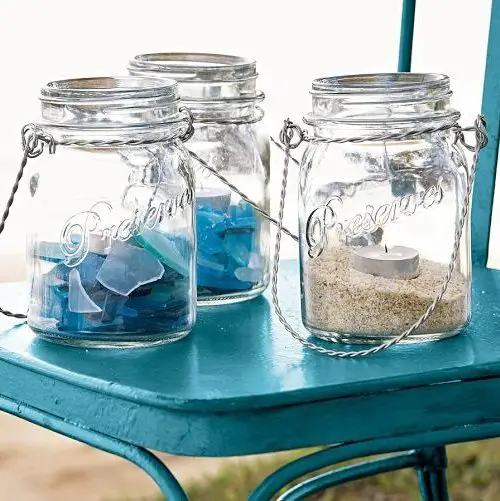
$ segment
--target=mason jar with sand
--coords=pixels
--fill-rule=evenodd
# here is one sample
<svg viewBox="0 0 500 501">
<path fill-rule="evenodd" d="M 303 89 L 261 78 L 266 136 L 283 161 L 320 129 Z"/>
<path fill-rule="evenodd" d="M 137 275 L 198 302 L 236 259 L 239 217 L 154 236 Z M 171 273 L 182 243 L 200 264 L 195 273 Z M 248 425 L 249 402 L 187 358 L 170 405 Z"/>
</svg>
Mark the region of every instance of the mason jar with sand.
<svg viewBox="0 0 500 501">
<path fill-rule="evenodd" d="M 172 78 L 178 82 L 181 100 L 194 116 L 195 133 L 186 146 L 200 159 L 235 186 L 263 210 L 269 213 L 269 140 L 262 132 L 260 123 L 264 113 L 258 105 L 265 97 L 256 87 L 257 74 L 255 61 L 241 57 L 215 54 L 159 53 L 136 56 L 129 64 L 129 72 L 134 75 Z M 198 305 L 209 305 L 242 301 L 255 297 L 263 292 L 269 281 L 269 222 L 257 214 L 255 209 L 195 159 L 194 163 L 196 180 L 197 283 Z"/>
<path fill-rule="evenodd" d="M 451 90 L 448 77 L 443 75 L 399 73 L 333 77 L 314 80 L 312 87 L 312 111 L 304 121 L 313 128 L 315 136 L 327 139 L 310 142 L 303 156 L 300 174 L 299 208 L 303 323 L 310 332 L 323 339 L 351 343 L 382 342 L 400 334 L 417 322 L 433 302 L 452 268 L 445 292 L 432 313 L 405 341 L 419 341 L 439 339 L 455 334 L 469 322 L 471 308 L 469 230 L 468 220 L 460 221 L 468 179 L 466 158 L 456 144 L 454 129 L 460 114 L 450 107 Z M 455 250 L 457 228 L 462 221 L 464 226 L 453 268 L 449 260 Z M 351 140 L 341 143 L 328 140 L 345 137 Z M 422 133 L 410 135 L 405 133 L 418 128 Z"/>
</svg>

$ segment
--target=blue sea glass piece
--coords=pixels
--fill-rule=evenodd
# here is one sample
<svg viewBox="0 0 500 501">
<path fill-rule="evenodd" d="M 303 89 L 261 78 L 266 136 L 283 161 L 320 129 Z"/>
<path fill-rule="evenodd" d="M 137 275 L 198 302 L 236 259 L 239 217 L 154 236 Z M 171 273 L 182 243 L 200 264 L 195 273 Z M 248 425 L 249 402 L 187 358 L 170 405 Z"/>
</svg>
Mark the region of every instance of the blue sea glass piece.
<svg viewBox="0 0 500 501">
<path fill-rule="evenodd" d="M 245 243 L 242 239 L 240 234 L 235 232 L 231 233 L 227 232 L 225 236 L 224 241 L 224 248 L 228 256 L 234 260 L 239 266 L 247 266 L 249 262 L 250 258 L 250 248 Z"/>
<path fill-rule="evenodd" d="M 256 235 L 254 231 L 255 230 L 239 230 L 235 232 L 238 233 L 239 238 L 240 240 L 246 247 L 249 251 L 253 251 L 255 250 L 257 246 L 256 239 Z"/>
<path fill-rule="evenodd" d="M 48 285 L 55 285 L 59 282 L 68 283 L 69 279 L 69 274 L 72 268 L 68 267 L 64 263 L 60 263 L 53 267 L 48 273 L 44 275 L 44 279 Z"/>
<path fill-rule="evenodd" d="M 58 266 L 56 266 L 50 271 L 42 276 L 42 279 L 47 286 L 56 287 L 67 286 L 68 282 L 67 279 L 60 278 Z M 70 270 L 68 268 L 68 277 Z"/>
<path fill-rule="evenodd" d="M 137 310 L 141 315 L 145 313 L 153 313 L 167 309 L 171 303 L 179 299 L 185 302 L 188 302 L 189 292 L 189 280 L 182 278 L 173 283 L 156 282 L 152 288 L 151 294 L 147 296 L 134 297 L 130 297 L 126 305 L 128 307 Z"/>
<path fill-rule="evenodd" d="M 35 244 L 33 249 L 34 257 L 46 261 L 58 263 L 64 260 L 65 256 L 58 242 L 50 242 L 40 241 Z"/>
<path fill-rule="evenodd" d="M 124 317 L 137 318 L 138 314 L 137 310 L 136 310 L 125 305 L 122 305 L 118 310 L 118 314 L 124 316 Z"/>
<path fill-rule="evenodd" d="M 83 284 L 91 286 L 95 286 L 97 282 L 97 275 L 99 270 L 105 261 L 105 258 L 97 254 L 89 253 L 85 258 L 76 268 L 78 270 Z"/>
<path fill-rule="evenodd" d="M 256 225 L 256 221 L 255 212 L 253 208 L 246 202 L 241 202 L 236 205 L 231 205 L 229 208 L 229 215 L 230 221 L 229 228 L 238 229 L 254 229 Z"/>
<path fill-rule="evenodd" d="M 146 296 L 152 293 L 152 285 L 150 284 L 146 284 L 134 290 L 129 296 L 129 297 L 133 297 Z M 162 281 L 165 277 L 165 274 L 162 278 Z"/>
<path fill-rule="evenodd" d="M 170 283 L 175 281 L 181 279 L 183 280 L 185 277 L 169 267 L 165 265 L 164 266 L 165 272 L 161 280 L 162 283 Z"/>
<path fill-rule="evenodd" d="M 237 279 L 232 275 L 227 275 L 223 277 L 215 277 L 205 273 L 202 277 L 202 283 L 200 284 L 203 288 L 205 286 L 210 288 L 211 291 L 215 291 L 220 292 L 229 293 L 232 291 L 247 290 L 252 287 L 252 283 L 248 282 L 243 282 Z"/>
<path fill-rule="evenodd" d="M 233 289 L 238 290 L 249 289 L 251 284 L 245 284 L 235 278 L 234 274 L 226 269 L 223 265 L 201 258 L 203 259 L 198 259 L 197 268 L 197 285 L 200 287 L 206 287 L 212 289 L 216 289 L 228 291 Z"/>
<path fill-rule="evenodd" d="M 230 218 L 227 225 L 227 230 L 254 230 L 256 226 L 256 218 L 253 216 L 249 217 Z"/>
<path fill-rule="evenodd" d="M 216 254 L 220 253 L 224 251 L 223 240 L 217 233 L 213 232 L 198 232 L 198 247 L 203 253 L 208 254 Z"/>
<path fill-rule="evenodd" d="M 252 252 L 256 246 L 255 237 L 255 230 L 257 222 L 254 209 L 247 203 L 243 201 L 237 204 L 230 205 L 225 213 L 207 208 L 202 202 L 197 205 L 197 241 L 198 245 L 197 264 L 197 280 L 198 292 L 201 297 L 211 293 L 229 293 L 233 291 L 250 289 L 255 281 L 260 280 L 262 272 L 259 267 L 249 267 Z M 240 279 L 235 274 L 235 269 L 243 269 L 238 272 Z"/>
<path fill-rule="evenodd" d="M 140 319 L 145 329 L 149 324 L 157 323 L 156 324 L 166 323 L 170 324 L 171 322 L 187 316 L 189 313 L 189 303 L 187 298 L 171 300 L 161 309 L 155 310 L 142 310 Z"/>
<path fill-rule="evenodd" d="M 100 307 L 91 299 L 84 288 L 80 279 L 80 272 L 76 269 L 72 269 L 69 274 L 69 284 L 68 307 L 71 312 L 78 313 L 96 313 L 102 311 Z"/>
<path fill-rule="evenodd" d="M 127 296 L 133 291 L 142 285 L 149 283 L 154 282 L 162 277 L 164 273 L 164 268 L 160 261 L 147 250 L 121 242 L 116 242 L 112 249 L 99 270 L 96 279 L 106 288 L 123 296 Z"/>
<path fill-rule="evenodd" d="M 187 276 L 189 272 L 189 244 L 188 240 L 183 238 L 170 236 L 155 230 L 148 230 L 144 229 L 141 234 L 134 238 L 147 250 L 163 263 L 183 276 Z"/>
<path fill-rule="evenodd" d="M 223 233 L 226 228 L 226 218 L 223 216 L 213 211 L 203 210 L 199 210 L 197 213 L 196 223 L 197 239 L 198 248 L 203 252 L 209 254 L 215 254 L 223 251 Z M 219 225 L 218 229 L 215 228 Z"/>
<path fill-rule="evenodd" d="M 52 287 L 55 295 L 63 300 L 67 301 L 69 296 L 69 286 L 67 284 L 60 286 L 56 287 Z"/>
<path fill-rule="evenodd" d="M 246 202 L 242 200 L 237 204 L 230 206 L 229 210 L 229 214 L 231 218 L 236 219 L 244 217 L 254 217 L 254 210 L 252 206 Z"/>
<path fill-rule="evenodd" d="M 111 332 L 121 330 L 123 323 L 122 317 L 117 317 L 111 322 L 104 324 L 99 313 L 95 314 L 87 314 L 75 313 L 67 310 L 58 322 L 58 329 L 62 331 L 85 332 L 104 332 L 106 331 Z"/>
<path fill-rule="evenodd" d="M 201 208 L 197 210 L 196 217 L 196 223 L 197 231 L 210 232 L 214 232 L 221 236 L 222 236 L 226 229 L 229 218 L 228 214 L 222 212 L 205 208 Z M 199 238 L 199 232 L 198 235 Z"/>
<path fill-rule="evenodd" d="M 197 217 L 196 222 L 201 224 L 202 228 L 213 228 L 216 224 L 225 222 L 227 215 L 225 212 L 219 211 L 212 209 L 204 207 L 200 207 L 197 211 L 196 216 Z"/>
<path fill-rule="evenodd" d="M 43 276 L 34 280 L 32 292 L 35 296 L 38 309 L 38 314 L 42 317 L 47 319 L 50 318 L 60 319 L 67 308 L 68 294 L 68 287 L 63 288 L 56 286 L 50 286 L 44 278 Z"/>
<path fill-rule="evenodd" d="M 197 266 L 198 272 L 208 272 L 215 276 L 223 276 L 225 273 L 225 265 L 218 260 L 217 256 L 203 254 L 205 253 L 198 252 L 197 261 Z"/>
<path fill-rule="evenodd" d="M 229 217 L 225 217 L 223 220 L 215 224 L 213 228 L 214 233 L 223 237 L 223 236 L 227 230 L 230 223 Z"/>
<path fill-rule="evenodd" d="M 81 263 L 74 268 L 68 267 L 64 263 L 60 263 L 49 271 L 46 276 L 48 283 L 53 284 L 57 283 L 57 281 L 63 281 L 67 283 L 69 282 L 69 276 L 72 269 L 77 269 L 79 273 L 82 284 L 87 288 L 95 287 L 97 283 L 96 277 L 99 270 L 106 258 L 90 252 Z"/>
<path fill-rule="evenodd" d="M 171 319 L 177 319 L 183 317 L 189 313 L 189 304 L 185 297 L 184 299 L 179 298 L 169 302 L 166 306 L 161 315 L 166 318 Z"/>
<path fill-rule="evenodd" d="M 101 308 L 102 312 L 100 318 L 103 323 L 113 322 L 115 318 L 119 314 L 119 310 L 124 306 L 128 299 L 128 297 L 110 291 L 103 288 L 92 293 L 91 296 L 92 300 Z"/>
<path fill-rule="evenodd" d="M 174 332 L 183 330 L 188 327 L 190 316 L 186 314 L 179 316 L 169 316 L 163 313 L 141 318 L 139 326 L 147 332 L 169 331 Z"/>
</svg>

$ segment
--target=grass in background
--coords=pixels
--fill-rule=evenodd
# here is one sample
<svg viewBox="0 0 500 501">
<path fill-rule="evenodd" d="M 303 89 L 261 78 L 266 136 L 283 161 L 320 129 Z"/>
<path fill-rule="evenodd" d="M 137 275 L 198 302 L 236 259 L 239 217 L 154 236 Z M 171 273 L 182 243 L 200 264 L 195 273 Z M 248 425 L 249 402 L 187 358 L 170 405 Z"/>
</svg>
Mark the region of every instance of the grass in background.
<svg viewBox="0 0 500 501">
<path fill-rule="evenodd" d="M 500 439 L 486 441 L 456 445 L 448 447 L 448 480 L 451 500 L 456 501 L 500 501 Z M 268 475 L 287 462 L 310 451 L 303 450 L 236 465 L 229 464 L 221 469 L 217 475 L 203 479 L 186 487 L 190 501 L 245 501 L 249 493 Z M 415 473 L 410 469 L 354 482 L 307 497 L 308 501 L 420 501 Z M 134 501 L 163 501 L 164 497 L 158 497 Z"/>
</svg>

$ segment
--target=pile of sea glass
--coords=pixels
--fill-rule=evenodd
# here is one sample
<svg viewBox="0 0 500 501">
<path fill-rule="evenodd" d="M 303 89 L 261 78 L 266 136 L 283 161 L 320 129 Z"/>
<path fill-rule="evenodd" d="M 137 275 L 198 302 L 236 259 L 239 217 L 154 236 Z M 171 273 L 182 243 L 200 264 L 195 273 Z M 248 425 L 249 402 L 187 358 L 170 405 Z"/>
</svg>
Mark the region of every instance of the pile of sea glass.
<svg viewBox="0 0 500 501">
<path fill-rule="evenodd" d="M 135 336 L 141 332 L 150 335 L 156 333 L 181 332 L 191 328 L 193 300 L 191 296 L 189 258 L 192 254 L 192 246 L 187 239 L 164 234 L 154 231 L 145 231 L 141 235 L 124 242 L 114 240 L 108 248 L 94 242 L 85 258 L 78 266 L 68 267 L 63 261 L 63 256 L 57 243 L 40 242 L 35 249 L 35 270 L 50 269 L 43 273 L 35 273 L 32 295 L 32 311 L 38 318 L 31 323 L 42 326 L 43 330 L 62 336 L 67 332 L 73 336 L 79 333 L 118 334 L 126 336 L 127 331 Z"/>
<path fill-rule="evenodd" d="M 196 229 L 197 233 L 197 273 L 198 297 L 215 296 L 240 292 L 251 289 L 262 281 L 262 260 L 259 250 L 259 244 L 256 218 L 254 209 L 244 201 L 234 204 L 230 204 L 230 192 L 225 195 L 214 189 L 197 193 Z"/>
</svg>

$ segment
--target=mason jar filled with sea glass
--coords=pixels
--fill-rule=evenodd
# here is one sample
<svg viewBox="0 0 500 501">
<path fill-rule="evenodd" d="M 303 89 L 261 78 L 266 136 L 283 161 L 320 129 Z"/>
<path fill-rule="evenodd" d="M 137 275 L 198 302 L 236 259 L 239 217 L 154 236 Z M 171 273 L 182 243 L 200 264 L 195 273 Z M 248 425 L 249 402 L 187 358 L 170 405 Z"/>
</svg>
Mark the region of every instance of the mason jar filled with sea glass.
<svg viewBox="0 0 500 501">
<path fill-rule="evenodd" d="M 41 337 L 61 343 L 90 346 L 141 346 L 174 341 L 188 335 L 195 322 L 196 293 L 195 275 L 194 185 L 189 157 L 181 139 L 188 127 L 186 115 L 180 112 L 177 85 L 173 80 L 124 77 L 77 79 L 51 82 L 41 90 L 41 118 L 36 127 L 57 144 L 55 154 L 42 154 L 31 164 L 36 171 L 30 178 L 31 202 L 28 251 L 31 289 L 28 324 Z"/>
<path fill-rule="evenodd" d="M 178 83 L 181 100 L 189 109 L 195 118 L 195 132 L 187 147 L 247 196 L 254 203 L 269 212 L 269 143 L 259 127 L 264 114 L 258 105 L 265 97 L 256 87 L 257 74 L 255 61 L 233 56 L 208 54 L 160 53 L 136 56 L 129 64 L 130 74 L 140 76 L 161 76 L 175 79 Z M 253 208 L 216 176 L 198 162 L 193 160 L 196 181 L 197 284 L 198 304 L 205 305 L 235 302 L 250 299 L 262 293 L 269 282 L 269 225 Z"/>
<path fill-rule="evenodd" d="M 351 343 L 379 343 L 401 334 L 420 321 L 419 326 L 404 340 L 419 341 L 440 339 L 458 333 L 469 321 L 471 313 L 469 223 L 462 215 L 468 183 L 467 161 L 457 143 L 454 129 L 460 114 L 450 106 L 451 91 L 449 77 L 437 74 L 396 73 L 319 78 L 312 83 L 312 111 L 304 120 L 313 130 L 312 135 L 320 140 L 310 142 L 303 156 L 300 174 L 299 210 L 303 323 L 310 332 L 323 339 Z M 444 289 L 444 293 L 433 309 L 432 303 Z M 462 238 L 457 240 L 457 231 L 463 226 Z M 459 244 L 456 260 L 451 258 Z"/>
</svg>

